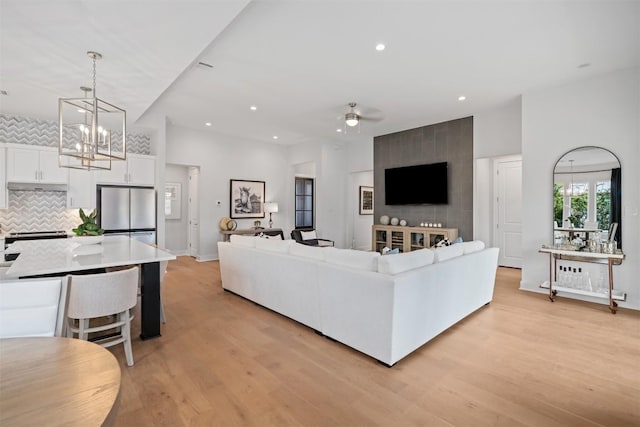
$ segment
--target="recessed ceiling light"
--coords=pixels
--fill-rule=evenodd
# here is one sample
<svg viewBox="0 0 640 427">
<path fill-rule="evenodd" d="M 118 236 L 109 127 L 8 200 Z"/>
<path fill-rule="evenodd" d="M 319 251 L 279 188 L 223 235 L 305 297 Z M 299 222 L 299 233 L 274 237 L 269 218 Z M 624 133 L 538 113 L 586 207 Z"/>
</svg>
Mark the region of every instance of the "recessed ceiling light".
<svg viewBox="0 0 640 427">
<path fill-rule="evenodd" d="M 208 126 L 212 126 L 212 123 L 210 122 L 206 122 L 205 125 Z"/>
<path fill-rule="evenodd" d="M 458 97 L 458 101 L 462 101 L 466 100 L 466 96 L 463 95 Z"/>
<path fill-rule="evenodd" d="M 335 130 L 337 131 L 336 132 L 340 133 L 343 131 L 341 130 L 343 129 L 339 128 Z"/>
<path fill-rule="evenodd" d="M 272 138 L 275 140 L 277 140 L 279 137 L 276 135 L 275 134 Z"/>
<path fill-rule="evenodd" d="M 8 92 L 5 90 L 1 90 L 0 93 L 3 95 L 8 95 Z"/>
<path fill-rule="evenodd" d="M 378 43 L 375 47 L 375 48 L 377 51 L 381 51 L 385 50 L 386 47 L 385 44 L 381 43 Z"/>
<path fill-rule="evenodd" d="M 580 64 L 577 68 L 586 68 L 590 66 L 592 64 L 588 63 L 584 63 Z"/>
<path fill-rule="evenodd" d="M 253 105 L 251 107 L 250 105 L 250 109 L 253 111 L 256 111 L 257 110 L 257 106 Z"/>
</svg>

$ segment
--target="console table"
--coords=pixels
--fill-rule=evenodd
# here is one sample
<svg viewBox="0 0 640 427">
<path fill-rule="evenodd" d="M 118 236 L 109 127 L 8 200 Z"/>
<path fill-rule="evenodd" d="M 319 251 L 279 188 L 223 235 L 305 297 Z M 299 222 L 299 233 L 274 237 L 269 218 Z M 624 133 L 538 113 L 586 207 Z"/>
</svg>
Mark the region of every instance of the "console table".
<svg viewBox="0 0 640 427">
<path fill-rule="evenodd" d="M 284 241 L 284 237 L 283 230 L 279 228 L 250 228 L 248 229 L 226 230 L 221 230 L 220 233 L 222 236 L 224 241 L 226 242 L 230 240 L 230 236 L 235 234 L 238 235 L 249 235 L 256 236 L 262 233 L 269 236 L 273 236 L 280 235 Z"/>
<path fill-rule="evenodd" d="M 549 298 L 553 303 L 558 291 L 560 291 L 587 296 L 603 298 L 609 297 L 609 310 L 615 315 L 618 305 L 616 301 L 626 301 L 626 293 L 614 290 L 613 271 L 613 265 L 620 265 L 625 256 L 621 251 L 613 254 L 594 252 L 586 252 L 571 250 L 559 249 L 548 247 L 542 247 L 539 252 L 549 254 Z M 569 260 L 582 262 L 599 263 L 604 263 L 608 264 L 608 275 L 609 279 L 608 294 L 559 286 L 557 284 L 557 260 Z M 540 286 L 546 289 L 546 282 Z"/>
</svg>

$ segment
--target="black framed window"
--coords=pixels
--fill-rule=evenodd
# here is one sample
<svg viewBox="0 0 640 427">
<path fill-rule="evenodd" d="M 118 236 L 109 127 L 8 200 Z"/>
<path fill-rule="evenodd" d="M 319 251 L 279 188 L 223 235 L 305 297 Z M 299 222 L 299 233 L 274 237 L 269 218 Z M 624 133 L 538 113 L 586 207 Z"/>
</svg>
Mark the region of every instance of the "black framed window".
<svg viewBox="0 0 640 427">
<path fill-rule="evenodd" d="M 314 228 L 314 179 L 309 178 L 295 177 L 295 228 Z"/>
</svg>

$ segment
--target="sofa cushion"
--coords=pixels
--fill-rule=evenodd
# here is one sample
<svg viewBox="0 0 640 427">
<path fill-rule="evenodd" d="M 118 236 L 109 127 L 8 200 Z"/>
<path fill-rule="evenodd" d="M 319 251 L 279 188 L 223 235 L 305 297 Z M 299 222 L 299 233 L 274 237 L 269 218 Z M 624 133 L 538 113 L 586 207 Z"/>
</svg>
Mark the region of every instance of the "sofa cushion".
<svg viewBox="0 0 640 427">
<path fill-rule="evenodd" d="M 324 248 L 316 246 L 310 246 L 305 244 L 297 243 L 293 243 L 289 246 L 288 250 L 291 255 L 322 261 L 326 260 L 325 259 Z"/>
<path fill-rule="evenodd" d="M 255 239 L 255 249 L 260 249 L 272 252 L 288 253 L 289 245 L 294 241 L 290 240 L 284 240 L 268 239 L 259 238 Z"/>
<path fill-rule="evenodd" d="M 434 255 L 434 263 L 443 261 L 463 255 L 463 248 L 461 244 L 457 244 L 455 245 L 441 247 L 433 249 Z"/>
<path fill-rule="evenodd" d="M 432 264 L 434 260 L 434 251 L 427 249 L 422 249 L 406 253 L 390 254 L 383 256 L 378 259 L 378 272 L 384 274 L 393 275 L 424 266 Z"/>
<path fill-rule="evenodd" d="M 256 238 L 254 236 L 250 236 L 238 235 L 232 234 L 230 237 L 230 242 L 233 244 L 246 247 L 255 247 Z"/>
<path fill-rule="evenodd" d="M 476 241 L 472 241 L 457 243 L 454 245 L 458 245 L 462 246 L 464 255 L 476 252 L 483 250 L 485 246 L 484 242 L 478 240 Z"/>
<path fill-rule="evenodd" d="M 312 231 L 300 231 L 301 238 L 303 241 L 317 239 L 317 235 L 315 230 L 310 230 Z"/>
<path fill-rule="evenodd" d="M 339 249 L 332 247 L 328 247 L 323 249 L 325 252 L 325 261 L 332 264 L 348 267 L 361 270 L 372 271 L 377 271 L 378 265 L 378 259 L 381 255 L 377 252 L 369 252 L 347 249 Z"/>
</svg>

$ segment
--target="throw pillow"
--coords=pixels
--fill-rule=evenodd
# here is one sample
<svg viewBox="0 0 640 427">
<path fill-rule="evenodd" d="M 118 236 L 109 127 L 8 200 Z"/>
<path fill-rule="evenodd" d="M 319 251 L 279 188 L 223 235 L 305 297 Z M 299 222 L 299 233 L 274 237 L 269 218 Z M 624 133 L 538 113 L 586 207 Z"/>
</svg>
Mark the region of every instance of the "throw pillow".
<svg viewBox="0 0 640 427">
<path fill-rule="evenodd" d="M 314 230 L 310 230 L 312 231 L 300 231 L 301 237 L 303 241 L 315 239 L 317 239 L 316 231 Z"/>
</svg>

